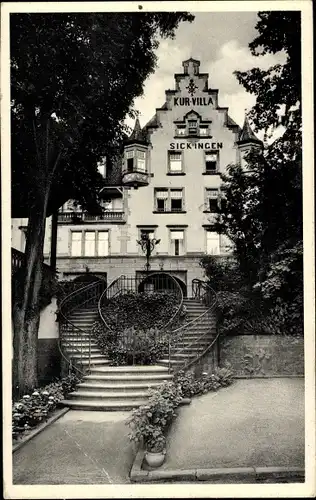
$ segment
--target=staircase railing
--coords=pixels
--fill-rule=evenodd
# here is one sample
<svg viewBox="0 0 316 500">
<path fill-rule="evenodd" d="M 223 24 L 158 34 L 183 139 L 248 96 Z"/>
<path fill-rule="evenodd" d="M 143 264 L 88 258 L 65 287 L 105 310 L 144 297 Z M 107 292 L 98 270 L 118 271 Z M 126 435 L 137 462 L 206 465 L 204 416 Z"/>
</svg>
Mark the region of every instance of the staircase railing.
<svg viewBox="0 0 316 500">
<path fill-rule="evenodd" d="M 193 328 L 197 327 L 207 319 L 207 324 L 211 325 L 214 318 L 214 312 L 217 302 L 217 294 L 209 284 L 204 281 L 195 278 L 192 282 L 192 298 L 204 304 L 207 308 L 203 313 L 189 322 L 172 331 L 169 340 L 169 356 L 168 363 L 169 371 L 175 373 L 181 370 L 187 369 L 198 361 L 217 344 L 219 333 L 217 332 L 211 343 L 205 348 L 202 347 L 195 357 L 184 359 L 183 364 L 179 363 L 173 370 L 172 365 L 172 360 L 173 356 L 181 354 L 189 353 L 191 347 L 195 347 L 199 345 L 199 343 L 209 338 L 210 329 L 208 329 L 197 338 L 194 339 L 190 344 L 186 345 L 184 343 L 185 334 L 189 332 Z"/>
<path fill-rule="evenodd" d="M 165 324 L 160 329 L 161 335 L 165 334 L 171 327 L 177 319 L 182 309 L 184 296 L 182 289 L 179 283 L 171 274 L 164 272 L 156 272 L 143 276 L 135 277 L 122 275 L 112 281 L 110 285 L 104 290 L 100 297 L 98 304 L 98 309 L 100 318 L 104 325 L 111 335 L 117 336 L 117 334 L 109 323 L 106 317 L 106 307 L 109 300 L 118 295 L 130 292 L 139 293 L 146 290 L 146 284 L 149 289 L 148 291 L 165 291 L 171 288 L 163 288 L 167 286 L 167 280 L 169 280 L 169 287 L 171 282 L 173 285 L 172 290 L 176 297 L 176 310 Z M 133 365 L 136 356 L 135 337 L 132 339 L 133 353 Z"/>
<path fill-rule="evenodd" d="M 75 325 L 69 318 L 72 312 L 78 309 L 86 308 L 93 305 L 97 308 L 99 298 L 106 286 L 105 280 L 101 279 L 97 281 L 84 286 L 74 291 L 65 297 L 60 303 L 57 315 L 59 323 L 59 350 L 63 358 L 67 363 L 70 371 L 74 369 L 80 373 L 83 374 L 90 370 L 91 364 L 91 332 L 83 329 Z M 84 368 L 82 362 L 86 357 L 86 344 L 88 341 L 88 365 Z M 67 347 L 80 357 L 73 357 L 69 350 L 67 353 Z M 76 342 L 74 343 L 66 338 L 69 334 Z"/>
</svg>

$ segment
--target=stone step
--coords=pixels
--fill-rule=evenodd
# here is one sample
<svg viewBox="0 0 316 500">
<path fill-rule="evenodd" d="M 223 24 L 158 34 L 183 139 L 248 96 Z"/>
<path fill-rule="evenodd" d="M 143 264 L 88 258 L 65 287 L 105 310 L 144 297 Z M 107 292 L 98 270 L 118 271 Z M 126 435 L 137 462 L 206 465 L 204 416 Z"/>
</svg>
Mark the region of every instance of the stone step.
<svg viewBox="0 0 316 500">
<path fill-rule="evenodd" d="M 164 373 L 143 374 L 131 373 L 130 374 L 124 373 L 120 374 L 114 373 L 105 374 L 105 371 L 101 371 L 97 369 L 93 369 L 90 374 L 86 376 L 84 380 L 88 383 L 109 383 L 114 384 L 133 385 L 139 383 L 156 383 L 160 384 L 167 380 L 172 380 L 172 375 L 168 374 L 168 370 L 164 369 Z"/>
<path fill-rule="evenodd" d="M 96 354 L 100 355 L 101 354 L 99 349 L 95 347 L 91 347 L 91 349 L 88 348 L 90 347 L 82 347 L 82 349 L 80 345 L 80 352 L 81 352 L 89 354 L 90 351 L 92 356 L 92 354 Z M 68 353 L 77 352 L 78 352 L 79 348 L 77 347 L 70 347 L 70 346 L 66 348 L 66 349 Z"/>
<path fill-rule="evenodd" d="M 110 360 L 109 360 L 104 357 L 105 358 L 99 359 L 91 359 L 90 364 L 91 367 L 98 365 L 98 369 L 100 369 L 109 365 L 110 365 Z M 89 364 L 89 360 L 88 358 L 86 359 L 83 358 L 80 362 L 83 366 L 88 366 Z"/>
<path fill-rule="evenodd" d="M 130 411 L 137 408 L 148 400 L 144 399 L 143 401 L 139 400 L 127 400 L 123 399 L 121 400 L 109 401 L 87 400 L 62 400 L 63 405 L 69 407 L 73 410 L 101 411 Z"/>
<path fill-rule="evenodd" d="M 85 391 L 80 389 L 73 392 L 68 395 L 68 399 L 96 400 L 100 401 L 104 400 L 108 401 L 115 400 L 123 401 L 123 400 L 127 401 L 131 400 L 136 401 L 140 400 L 141 402 L 145 400 L 148 396 L 147 390 L 140 391 L 134 390 L 136 391 L 123 393 L 121 391 L 115 392 L 117 391 L 104 391 L 100 390 L 90 391 Z"/>
<path fill-rule="evenodd" d="M 106 392 L 124 392 L 141 391 L 146 391 L 149 389 L 159 387 L 163 381 L 154 381 L 134 382 L 130 384 L 126 383 L 125 384 L 112 382 L 114 383 L 107 382 L 109 383 L 90 381 L 92 382 L 83 382 L 77 385 L 77 389 L 80 390 L 96 392 L 100 390 Z M 169 377 L 172 378 L 172 376 Z"/>
<path fill-rule="evenodd" d="M 125 374 L 131 376 L 161 374 L 167 373 L 164 368 L 158 365 L 154 365 L 142 366 L 138 365 L 132 366 L 124 365 L 126 366 L 112 366 L 107 368 L 101 369 L 93 369 L 90 374 L 95 374 L 97 371 L 99 375 L 121 375 Z"/>
<path fill-rule="evenodd" d="M 86 341 L 82 342 L 81 340 L 75 339 L 69 339 L 67 342 L 67 344 L 72 346 L 74 347 L 76 346 L 85 347 L 89 348 L 89 344 L 91 347 L 92 348 L 98 348 L 98 346 L 96 342 L 92 340 L 90 344 Z"/>
<path fill-rule="evenodd" d="M 89 359 L 89 351 L 82 351 L 82 356 L 81 355 L 81 350 L 78 354 L 78 350 L 77 349 L 75 354 L 71 354 L 72 358 L 76 359 L 80 359 L 82 357 L 82 359 Z M 97 353 L 91 353 L 91 355 L 90 357 L 92 361 L 107 359 L 106 357 L 99 352 L 95 352 Z"/>
</svg>

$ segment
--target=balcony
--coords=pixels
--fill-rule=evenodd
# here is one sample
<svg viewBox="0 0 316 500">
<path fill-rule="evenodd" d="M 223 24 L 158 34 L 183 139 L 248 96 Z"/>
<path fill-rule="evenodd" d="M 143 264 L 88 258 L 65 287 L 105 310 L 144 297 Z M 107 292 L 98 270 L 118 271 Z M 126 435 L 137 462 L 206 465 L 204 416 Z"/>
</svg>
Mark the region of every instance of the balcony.
<svg viewBox="0 0 316 500">
<path fill-rule="evenodd" d="M 58 224 L 69 224 L 92 223 L 100 222 L 109 223 L 126 223 L 125 215 L 125 211 L 106 211 L 101 214 L 97 215 L 92 215 L 82 212 L 59 212 L 58 217 Z"/>
</svg>

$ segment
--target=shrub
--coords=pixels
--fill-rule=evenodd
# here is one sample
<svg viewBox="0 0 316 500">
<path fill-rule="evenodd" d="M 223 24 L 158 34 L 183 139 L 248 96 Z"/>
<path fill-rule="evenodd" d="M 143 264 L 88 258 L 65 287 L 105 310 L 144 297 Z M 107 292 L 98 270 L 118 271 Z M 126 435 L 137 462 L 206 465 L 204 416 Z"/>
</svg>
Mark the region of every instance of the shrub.
<svg viewBox="0 0 316 500">
<path fill-rule="evenodd" d="M 202 377 L 196 378 L 193 373 L 181 371 L 177 372 L 174 377 L 174 383 L 180 387 L 183 397 L 187 397 L 189 398 L 209 392 L 218 390 L 221 387 L 226 387 L 232 383 L 233 374 L 229 366 L 215 368 L 211 373 L 205 373 Z"/>
<path fill-rule="evenodd" d="M 151 293 L 141 293 L 129 292 L 109 299 L 103 309 L 103 313 L 110 328 L 116 331 L 123 331 L 127 328 L 135 327 L 138 330 L 146 330 L 154 327 L 161 329 L 171 318 L 177 310 L 178 306 L 178 299 L 174 292 L 159 291 Z"/>
<path fill-rule="evenodd" d="M 140 442 L 142 439 L 146 447 L 151 450 L 159 451 L 164 444 L 164 433 L 167 427 L 176 416 L 176 409 L 180 404 L 182 397 L 181 389 L 177 385 L 172 382 L 167 382 L 158 387 L 157 389 L 149 391 L 149 398 L 147 403 L 134 410 L 126 423 L 133 429 L 129 434 L 130 441 Z"/>
<path fill-rule="evenodd" d="M 68 394 L 74 390 L 79 380 L 78 376 L 71 374 L 66 377 L 58 381 L 52 383 L 40 389 L 36 389 L 29 395 L 25 395 L 18 401 L 13 404 L 12 413 L 12 434 L 14 439 L 18 438 L 25 431 L 36 426 L 47 419 L 58 406 L 62 400 L 66 398 Z"/>
</svg>

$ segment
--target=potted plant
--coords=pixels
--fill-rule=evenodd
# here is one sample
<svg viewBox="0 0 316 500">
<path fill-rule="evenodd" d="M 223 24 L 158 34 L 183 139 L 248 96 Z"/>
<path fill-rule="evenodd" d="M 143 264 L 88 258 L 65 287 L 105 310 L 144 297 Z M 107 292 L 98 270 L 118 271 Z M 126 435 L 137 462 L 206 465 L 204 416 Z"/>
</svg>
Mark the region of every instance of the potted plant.
<svg viewBox="0 0 316 500">
<path fill-rule="evenodd" d="M 156 427 L 153 431 L 151 437 L 148 438 L 145 443 L 146 449 L 145 455 L 145 459 L 147 463 L 150 467 L 155 468 L 161 466 L 164 461 L 166 453 L 166 441 L 165 437 L 162 433 L 160 427 Z"/>
</svg>

